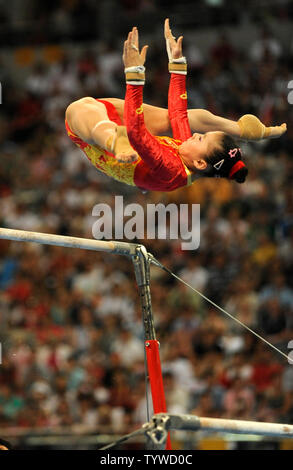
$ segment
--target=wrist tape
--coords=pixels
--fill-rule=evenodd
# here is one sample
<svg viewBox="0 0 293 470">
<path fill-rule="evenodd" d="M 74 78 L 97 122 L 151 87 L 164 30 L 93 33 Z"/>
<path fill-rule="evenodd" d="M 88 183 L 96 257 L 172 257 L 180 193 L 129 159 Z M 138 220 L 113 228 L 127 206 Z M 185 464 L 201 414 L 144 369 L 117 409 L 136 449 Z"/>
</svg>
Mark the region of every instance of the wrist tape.
<svg viewBox="0 0 293 470">
<path fill-rule="evenodd" d="M 138 85 L 144 85 L 145 83 L 145 67 L 143 66 L 131 66 L 133 67 L 128 67 L 124 70 L 126 78 L 126 82 L 127 84 Z"/>
<path fill-rule="evenodd" d="M 185 75 L 187 74 L 187 63 L 186 58 L 182 56 L 183 57 L 176 59 L 171 59 L 173 60 L 169 61 L 168 68 L 170 73 L 175 73 Z"/>
</svg>

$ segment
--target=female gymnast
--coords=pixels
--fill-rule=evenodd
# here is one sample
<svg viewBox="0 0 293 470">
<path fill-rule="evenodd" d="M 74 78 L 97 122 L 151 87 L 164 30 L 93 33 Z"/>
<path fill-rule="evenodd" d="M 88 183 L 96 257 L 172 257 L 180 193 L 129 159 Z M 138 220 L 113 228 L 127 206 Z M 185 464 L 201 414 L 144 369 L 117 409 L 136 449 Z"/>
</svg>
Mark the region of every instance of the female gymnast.
<svg viewBox="0 0 293 470">
<path fill-rule="evenodd" d="M 199 177 L 222 177 L 235 180 L 240 183 L 244 182 L 248 171 L 242 159 L 241 151 L 234 138 L 246 140 L 258 140 L 263 138 L 278 137 L 286 131 L 286 124 L 266 128 L 255 115 L 244 115 L 236 122 L 215 115 L 205 110 L 199 109 L 187 110 L 186 76 L 187 72 L 187 63 L 182 54 L 182 36 L 177 40 L 172 36 L 168 18 L 165 22 L 165 36 L 169 61 L 169 71 L 171 75 L 168 97 L 168 110 L 143 104 L 143 86 L 145 82 L 145 69 L 144 65 L 148 46 L 144 46 L 140 53 L 137 27 L 133 28 L 124 44 L 123 59 L 125 68 L 126 86 L 125 101 L 113 98 L 97 99 L 87 97 L 71 103 L 67 109 L 65 122 L 68 135 L 84 152 L 93 165 L 99 170 L 119 181 L 136 186 L 143 190 L 152 190 L 166 192 L 191 184 Z M 168 133 L 171 127 L 173 138 L 158 135 Z M 197 131 L 192 134 L 191 129 Z"/>
</svg>

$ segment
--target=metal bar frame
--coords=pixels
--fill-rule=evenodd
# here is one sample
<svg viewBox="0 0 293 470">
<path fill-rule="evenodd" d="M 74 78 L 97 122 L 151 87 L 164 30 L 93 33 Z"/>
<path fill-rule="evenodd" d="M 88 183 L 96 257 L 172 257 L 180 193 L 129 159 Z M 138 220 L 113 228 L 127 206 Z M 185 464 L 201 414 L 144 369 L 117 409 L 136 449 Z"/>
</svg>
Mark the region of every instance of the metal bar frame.
<svg viewBox="0 0 293 470">
<path fill-rule="evenodd" d="M 139 292 L 142 314 L 144 333 L 144 343 L 146 354 L 145 369 L 151 385 L 152 400 L 155 413 L 167 412 L 163 384 L 159 352 L 159 344 L 156 338 L 152 308 L 150 286 L 150 264 L 152 257 L 143 245 L 123 242 L 94 240 L 28 231 L 0 228 L 0 239 L 10 240 L 20 242 L 32 242 L 42 244 L 71 248 L 75 248 L 124 255 L 131 258 L 134 266 L 134 270 Z M 168 435 L 166 448 L 171 449 L 170 437 Z M 152 354 L 149 354 L 149 345 L 152 345 Z"/>
<path fill-rule="evenodd" d="M 153 260 L 152 255 L 148 253 L 143 245 L 112 241 L 104 241 L 18 230 L 0 228 L 0 239 L 22 242 L 32 242 L 42 244 L 104 252 L 128 256 L 132 259 L 141 302 L 148 372 L 151 385 L 152 397 L 155 415 L 145 428 L 145 433 L 153 442 L 157 448 L 164 448 L 171 449 L 168 432 L 172 430 L 199 431 L 209 431 L 239 434 L 248 434 L 277 437 L 293 438 L 293 425 L 226 419 L 208 418 L 191 415 L 181 415 L 167 414 L 159 353 L 159 344 L 156 339 L 151 301 L 150 284 L 150 264 Z"/>
<path fill-rule="evenodd" d="M 161 413 L 153 415 L 151 422 L 145 425 L 146 433 L 157 449 L 163 449 L 165 445 L 169 430 L 196 431 L 204 431 L 251 435 L 257 435 L 274 437 L 279 438 L 293 438 L 293 425 L 287 424 L 248 421 L 229 419 L 223 419 L 204 417 L 199 417 L 195 415 L 181 414 L 174 414 Z"/>
</svg>

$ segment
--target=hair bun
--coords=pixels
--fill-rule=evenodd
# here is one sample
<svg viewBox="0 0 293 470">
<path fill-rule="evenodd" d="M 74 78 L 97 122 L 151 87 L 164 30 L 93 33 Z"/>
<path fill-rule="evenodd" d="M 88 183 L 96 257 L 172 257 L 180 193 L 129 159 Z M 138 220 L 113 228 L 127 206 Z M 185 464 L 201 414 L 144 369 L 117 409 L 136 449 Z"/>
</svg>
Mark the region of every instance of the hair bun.
<svg viewBox="0 0 293 470">
<path fill-rule="evenodd" d="M 247 175 L 248 173 L 248 169 L 245 167 L 243 167 L 237 171 L 232 177 L 232 179 L 236 181 L 238 183 L 244 183 Z"/>
</svg>

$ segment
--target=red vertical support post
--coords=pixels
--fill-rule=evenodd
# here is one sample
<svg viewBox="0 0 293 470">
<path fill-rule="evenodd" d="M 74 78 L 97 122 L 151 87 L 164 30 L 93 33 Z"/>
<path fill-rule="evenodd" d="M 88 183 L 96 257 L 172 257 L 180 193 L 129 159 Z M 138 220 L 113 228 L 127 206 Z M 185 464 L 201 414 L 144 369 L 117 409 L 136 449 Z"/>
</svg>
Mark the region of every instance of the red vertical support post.
<svg viewBox="0 0 293 470">
<path fill-rule="evenodd" d="M 139 292 L 142 310 L 142 315 L 144 330 L 144 334 L 146 354 L 146 373 L 149 378 L 151 389 L 154 413 L 167 412 L 163 383 L 162 373 L 159 352 L 159 344 L 156 339 L 152 309 L 150 287 L 150 265 L 149 256 L 144 246 L 138 245 L 136 249 L 136 254 L 132 256 L 137 284 L 139 288 Z M 168 435 L 166 447 L 167 450 L 171 450 L 171 445 L 170 436 Z"/>
<path fill-rule="evenodd" d="M 164 390 L 160 358 L 159 351 L 159 342 L 156 340 L 149 340 L 145 342 L 147 362 L 149 378 L 151 389 L 152 399 L 154 411 L 154 414 L 167 412 L 165 396 Z M 170 434 L 168 434 L 166 446 L 167 451 L 172 449 L 171 445 Z"/>
</svg>

